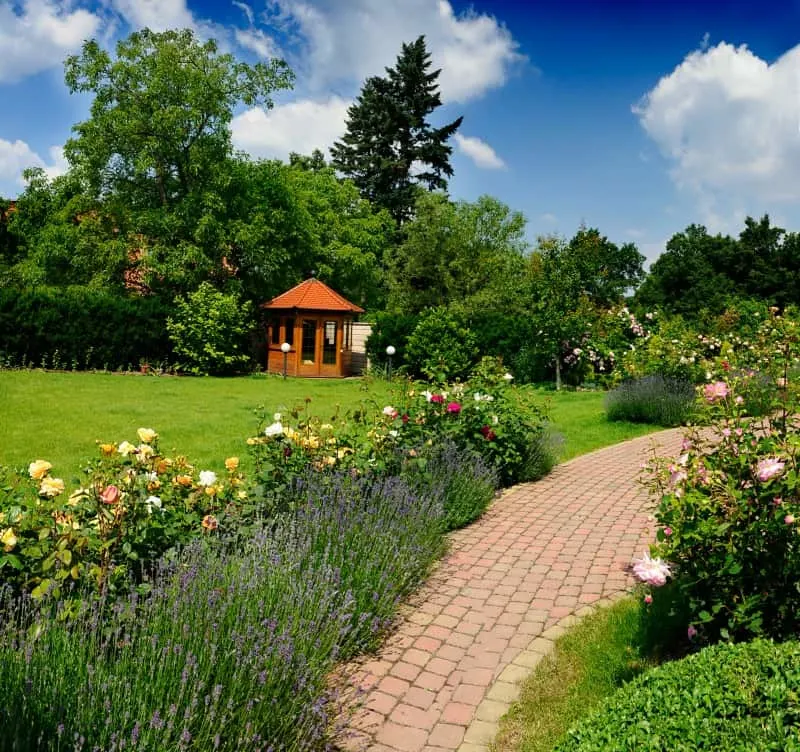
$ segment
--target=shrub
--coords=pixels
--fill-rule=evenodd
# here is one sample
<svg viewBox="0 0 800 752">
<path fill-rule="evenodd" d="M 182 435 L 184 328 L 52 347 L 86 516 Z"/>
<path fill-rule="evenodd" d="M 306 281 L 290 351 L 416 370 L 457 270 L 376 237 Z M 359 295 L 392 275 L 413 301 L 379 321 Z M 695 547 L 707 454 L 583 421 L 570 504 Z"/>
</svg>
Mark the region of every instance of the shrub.
<svg viewBox="0 0 800 752">
<path fill-rule="evenodd" d="M 797 440 L 799 405 L 797 384 L 788 379 L 789 369 L 796 360 L 800 328 L 797 323 L 776 317 L 764 326 L 758 347 L 773 370 L 767 373 L 775 385 L 772 391 L 772 404 L 763 420 L 750 417 L 737 380 L 711 382 L 702 390 L 713 428 L 702 433 L 694 431 L 686 436 L 680 457 L 654 460 L 652 489 L 659 495 L 657 545 L 652 553 L 665 564 L 643 564 L 643 576 L 650 567 L 657 575 L 650 584 L 662 585 L 668 568 L 673 593 L 689 616 L 688 633 L 696 642 L 747 639 L 761 635 L 782 638 L 796 634 L 800 626 L 800 555 Z"/>
<path fill-rule="evenodd" d="M 86 369 L 124 368 L 130 365 L 137 366 L 143 359 L 152 364 L 172 361 L 172 347 L 166 332 L 167 306 L 155 297 L 129 297 L 83 287 L 72 287 L 24 289 L 0 288 L 0 358 L 9 365 L 53 368 Z"/>
<path fill-rule="evenodd" d="M 254 514 L 243 475 L 238 470 L 238 457 L 226 459 L 227 472 L 219 477 L 208 471 L 198 473 L 185 457 L 170 458 L 160 453 L 156 431 L 140 428 L 137 445 L 127 442 L 99 444 L 99 458 L 84 468 L 83 486 L 69 494 L 62 479 L 58 478 L 48 461 L 38 460 L 30 464 L 27 478 L 0 468 L 0 573 L 5 583 L 19 590 L 31 591 L 36 599 L 49 592 L 65 596 L 79 581 L 103 591 L 125 585 L 131 575 L 139 580 L 161 555 L 200 536 L 227 534 L 252 522 Z"/>
<path fill-rule="evenodd" d="M 452 530 L 463 527 L 481 516 L 493 498 L 499 482 L 496 470 L 485 461 L 482 456 L 472 449 L 463 449 L 448 441 L 428 449 L 412 466 L 413 470 L 408 475 L 410 484 L 422 495 L 441 499 L 443 509 L 445 529 Z"/>
<path fill-rule="evenodd" d="M 432 381 L 441 382 L 465 378 L 475 363 L 478 355 L 477 341 L 470 329 L 463 325 L 446 308 L 440 307 L 429 311 L 421 316 L 417 325 L 408 340 L 406 348 L 405 361 L 411 373 L 416 376 L 424 375 Z"/>
<path fill-rule="evenodd" d="M 395 346 L 396 352 L 392 361 L 395 367 L 405 362 L 405 350 L 407 342 L 418 322 L 418 316 L 388 313 L 381 313 L 376 316 L 371 333 L 366 342 L 366 352 L 372 366 L 383 368 L 387 365 L 386 346 Z"/>
<path fill-rule="evenodd" d="M 163 750 L 324 749 L 333 725 L 329 680 L 336 661 L 375 644 L 391 618 L 398 601 L 418 584 L 442 549 L 441 509 L 437 501 L 421 498 L 396 478 L 374 483 L 312 474 L 293 485 L 297 510 L 280 518 L 269 528 L 228 548 L 202 541 L 191 545 L 178 561 L 161 566 L 143 594 L 134 589 L 121 602 L 91 601 L 69 619 L 54 598 L 40 601 L 0 599 L 0 673 L 2 749 L 52 751 L 66 748 L 82 750 L 132 748 L 155 752 Z"/>
<path fill-rule="evenodd" d="M 740 750 L 796 749 L 796 732 L 800 719 L 797 697 L 800 692 L 800 645 L 796 642 L 777 644 L 762 640 L 744 644 L 715 646 L 683 659 L 662 665 L 635 679 L 604 702 L 599 710 L 577 725 L 556 748 L 556 752 L 594 752 L 598 750 L 625 752 L 639 750 L 674 752 Z"/>
<path fill-rule="evenodd" d="M 198 289 L 184 298 L 177 298 L 175 302 L 175 314 L 167 319 L 167 328 L 177 356 L 183 359 L 183 365 L 194 374 L 228 374 L 245 369 L 249 362 L 248 349 L 248 337 L 252 329 L 250 302 L 241 303 L 237 295 L 218 292 L 210 283 L 202 283 Z"/>
<path fill-rule="evenodd" d="M 624 382 L 606 395 L 605 403 L 608 419 L 614 421 L 625 421 L 649 423 L 669 427 L 684 424 L 692 417 L 696 400 L 696 392 L 692 383 L 657 375 L 653 375 Z"/>
</svg>

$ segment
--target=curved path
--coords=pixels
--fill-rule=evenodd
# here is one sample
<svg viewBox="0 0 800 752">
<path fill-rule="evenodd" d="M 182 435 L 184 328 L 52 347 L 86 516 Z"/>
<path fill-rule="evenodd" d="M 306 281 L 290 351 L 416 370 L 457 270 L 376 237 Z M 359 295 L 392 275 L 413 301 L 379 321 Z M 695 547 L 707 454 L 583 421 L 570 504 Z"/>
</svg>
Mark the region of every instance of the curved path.
<svg viewBox="0 0 800 752">
<path fill-rule="evenodd" d="M 618 444 L 577 458 L 558 466 L 544 480 L 507 489 L 478 522 L 452 535 L 450 552 L 410 605 L 402 609 L 400 626 L 377 654 L 357 669 L 352 680 L 359 700 L 341 742 L 344 748 L 408 752 L 456 750 L 475 752 L 486 749 L 497 729 L 497 722 L 517 695 L 517 683 L 524 679 L 559 632 L 565 616 L 588 611 L 587 606 L 627 589 L 633 582 L 625 570 L 633 558 L 642 554 L 652 538 L 652 520 L 646 491 L 638 483 L 641 467 L 654 445 L 663 453 L 678 453 L 680 430 L 670 430 Z"/>
</svg>

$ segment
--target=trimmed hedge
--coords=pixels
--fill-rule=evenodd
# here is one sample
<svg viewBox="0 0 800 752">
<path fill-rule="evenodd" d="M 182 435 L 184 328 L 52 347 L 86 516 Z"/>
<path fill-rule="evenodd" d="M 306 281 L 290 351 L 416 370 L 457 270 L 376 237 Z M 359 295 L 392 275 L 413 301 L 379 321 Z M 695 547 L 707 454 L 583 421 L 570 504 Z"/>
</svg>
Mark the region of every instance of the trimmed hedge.
<svg viewBox="0 0 800 752">
<path fill-rule="evenodd" d="M 172 347 L 166 332 L 166 318 L 171 309 L 157 298 L 129 297 L 78 286 L 60 288 L 0 289 L 0 362 L 6 365 L 77 369 L 113 369 L 139 365 L 142 360 L 157 363 L 173 360 Z"/>
<path fill-rule="evenodd" d="M 665 664 L 635 679 L 604 702 L 598 710 L 576 726 L 556 748 L 555 752 L 638 752 L 642 750 L 670 752 L 695 752 L 699 751 L 756 752 L 763 750 L 799 750 L 800 744 L 800 642 L 776 644 L 762 639 L 747 643 L 717 645 L 681 660 Z"/>
</svg>

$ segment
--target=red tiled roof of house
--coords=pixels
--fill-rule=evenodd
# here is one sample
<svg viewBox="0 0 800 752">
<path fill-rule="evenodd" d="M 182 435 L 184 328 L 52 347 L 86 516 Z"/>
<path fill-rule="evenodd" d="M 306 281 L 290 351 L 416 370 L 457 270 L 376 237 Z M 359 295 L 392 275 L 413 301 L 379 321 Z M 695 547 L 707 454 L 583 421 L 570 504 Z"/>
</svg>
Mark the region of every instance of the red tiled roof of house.
<svg viewBox="0 0 800 752">
<path fill-rule="evenodd" d="M 306 280 L 293 288 L 261 306 L 267 309 L 287 309 L 314 310 L 338 312 L 364 313 L 363 309 L 347 300 L 322 282 L 314 278 Z"/>
</svg>

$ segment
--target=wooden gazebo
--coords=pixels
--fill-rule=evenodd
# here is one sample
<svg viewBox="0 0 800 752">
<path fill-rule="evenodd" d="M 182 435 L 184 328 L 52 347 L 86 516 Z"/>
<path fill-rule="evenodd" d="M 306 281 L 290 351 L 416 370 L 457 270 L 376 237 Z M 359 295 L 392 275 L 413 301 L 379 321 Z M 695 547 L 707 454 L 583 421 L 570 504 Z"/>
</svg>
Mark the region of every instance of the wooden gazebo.
<svg viewBox="0 0 800 752">
<path fill-rule="evenodd" d="M 343 377 L 351 374 L 352 323 L 354 315 L 364 312 L 362 308 L 350 302 L 319 280 L 311 278 L 305 281 L 261 306 L 269 312 L 267 332 L 268 355 L 267 360 L 267 371 L 271 373 L 283 373 L 284 355 L 280 346 L 286 342 L 291 346 L 286 362 L 287 375 L 306 377 Z"/>
</svg>

